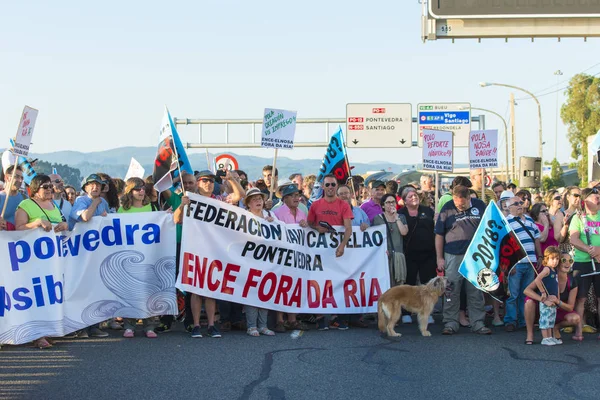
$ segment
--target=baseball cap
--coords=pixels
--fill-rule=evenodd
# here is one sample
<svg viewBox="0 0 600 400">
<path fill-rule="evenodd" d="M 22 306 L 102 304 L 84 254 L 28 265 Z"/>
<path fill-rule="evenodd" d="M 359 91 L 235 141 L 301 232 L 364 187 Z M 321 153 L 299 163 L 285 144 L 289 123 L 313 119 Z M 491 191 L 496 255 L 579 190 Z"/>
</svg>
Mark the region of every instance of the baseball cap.
<svg viewBox="0 0 600 400">
<path fill-rule="evenodd" d="M 515 196 L 513 192 L 508 190 L 506 190 L 502 192 L 500 196 L 500 200 L 506 200 Z"/>
<path fill-rule="evenodd" d="M 86 185 L 90 183 L 95 182 L 102 184 L 106 184 L 106 182 L 100 178 L 96 173 L 88 175 L 88 176 L 84 181 L 82 185 L 82 190 L 85 190 Z"/>
<path fill-rule="evenodd" d="M 369 188 L 372 188 L 370 189 L 376 188 L 382 186 L 385 188 L 386 186 L 384 182 L 380 180 L 375 180 L 370 182 L 369 183 Z"/>
</svg>

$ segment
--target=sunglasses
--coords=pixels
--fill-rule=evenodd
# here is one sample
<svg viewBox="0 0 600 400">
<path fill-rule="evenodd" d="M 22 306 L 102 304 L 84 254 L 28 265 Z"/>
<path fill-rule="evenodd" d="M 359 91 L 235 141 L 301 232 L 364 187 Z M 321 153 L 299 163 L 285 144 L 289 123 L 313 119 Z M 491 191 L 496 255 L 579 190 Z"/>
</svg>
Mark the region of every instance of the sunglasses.
<svg viewBox="0 0 600 400">
<path fill-rule="evenodd" d="M 510 205 L 509 206 L 509 207 L 516 206 L 521 206 L 525 203 L 522 201 L 518 201 L 516 202 L 515 202 Z"/>
<path fill-rule="evenodd" d="M 541 213 L 544 213 L 548 214 L 549 212 L 547 209 L 545 210 L 540 210 Z"/>
<path fill-rule="evenodd" d="M 142 187 L 135 187 L 131 190 L 134 191 L 139 191 L 144 190 L 145 192 L 145 186 L 140 186 Z"/>
<path fill-rule="evenodd" d="M 53 185 L 51 184 L 44 184 L 40 186 L 41 188 L 45 190 L 52 189 L 53 187 Z"/>
<path fill-rule="evenodd" d="M 571 258 L 562 258 L 561 261 L 563 263 L 573 264 L 574 262 L 575 261 Z"/>
<path fill-rule="evenodd" d="M 214 179 L 208 178 L 200 178 L 199 180 L 202 182 L 206 183 L 207 182 L 214 183 L 215 181 Z"/>
<path fill-rule="evenodd" d="M 552 199 L 555 200 L 561 200 L 561 196 L 556 196 Z"/>
<path fill-rule="evenodd" d="M 521 200 L 526 201 L 530 201 L 530 197 L 525 196 L 521 198 L 523 199 Z"/>
<path fill-rule="evenodd" d="M 578 198 L 582 195 L 574 193 L 573 192 L 572 196 Z"/>
<path fill-rule="evenodd" d="M 324 186 L 327 187 L 333 187 L 337 186 L 337 183 L 333 182 L 335 183 L 325 183 Z"/>
<path fill-rule="evenodd" d="M 62 183 L 64 182 L 60 179 L 56 179 L 52 182 L 59 184 L 57 183 Z"/>
</svg>

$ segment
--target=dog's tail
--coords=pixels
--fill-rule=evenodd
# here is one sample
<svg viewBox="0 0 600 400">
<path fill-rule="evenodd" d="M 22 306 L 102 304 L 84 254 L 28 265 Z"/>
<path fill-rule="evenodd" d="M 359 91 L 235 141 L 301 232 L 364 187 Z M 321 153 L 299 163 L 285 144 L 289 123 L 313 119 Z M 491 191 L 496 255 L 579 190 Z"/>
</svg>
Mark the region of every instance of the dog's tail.
<svg viewBox="0 0 600 400">
<path fill-rule="evenodd" d="M 387 327 L 386 329 L 387 322 L 390 316 L 389 311 L 383 302 L 379 298 L 378 305 L 378 327 L 380 332 L 386 332 Z"/>
</svg>

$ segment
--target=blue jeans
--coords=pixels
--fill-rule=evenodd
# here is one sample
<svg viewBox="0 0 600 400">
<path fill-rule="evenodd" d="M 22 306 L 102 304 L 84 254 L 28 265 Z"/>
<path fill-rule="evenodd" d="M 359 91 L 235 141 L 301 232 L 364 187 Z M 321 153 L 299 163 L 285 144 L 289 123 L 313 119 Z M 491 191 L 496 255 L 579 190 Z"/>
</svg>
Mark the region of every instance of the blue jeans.
<svg viewBox="0 0 600 400">
<path fill-rule="evenodd" d="M 524 289 L 534 280 L 534 274 L 533 267 L 528 263 L 520 263 L 513 267 L 515 270 L 515 274 L 509 274 L 508 281 L 510 296 L 507 300 L 505 306 L 505 312 L 504 323 L 516 325 L 517 327 L 521 327 L 525 326 L 524 313 L 524 302 L 525 296 L 523 293 Z"/>
</svg>

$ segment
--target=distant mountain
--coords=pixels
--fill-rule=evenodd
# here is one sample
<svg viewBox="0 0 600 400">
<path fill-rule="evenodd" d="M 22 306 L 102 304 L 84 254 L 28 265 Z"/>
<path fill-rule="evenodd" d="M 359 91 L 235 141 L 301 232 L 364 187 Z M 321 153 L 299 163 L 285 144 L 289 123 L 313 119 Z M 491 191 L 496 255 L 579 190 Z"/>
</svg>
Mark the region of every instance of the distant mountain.
<svg viewBox="0 0 600 400">
<path fill-rule="evenodd" d="M 73 151 L 62 151 L 50 153 L 43 153 L 31 154 L 31 157 L 52 163 L 62 163 L 79 169 L 84 177 L 91 173 L 98 172 L 103 172 L 113 177 L 125 177 L 132 156 L 143 165 L 146 171 L 146 175 L 151 175 L 156 154 L 156 147 L 122 147 L 104 151 L 85 153 Z M 311 159 L 295 160 L 280 156 L 277 160 L 277 166 L 281 179 L 297 172 L 304 174 L 316 174 L 321 164 L 322 159 Z M 232 152 L 228 152 L 236 157 L 241 169 L 249 174 L 250 179 L 259 179 L 263 166 L 272 164 L 272 159 L 252 156 L 238 155 Z M 368 163 L 351 163 L 353 174 L 363 174 L 369 171 L 381 170 L 398 173 L 408 169 L 414 169 L 413 165 L 404 165 L 381 162 L 372 162 Z M 205 154 L 192 154 L 188 156 L 194 169 L 199 170 L 206 168 L 207 163 Z"/>
</svg>

